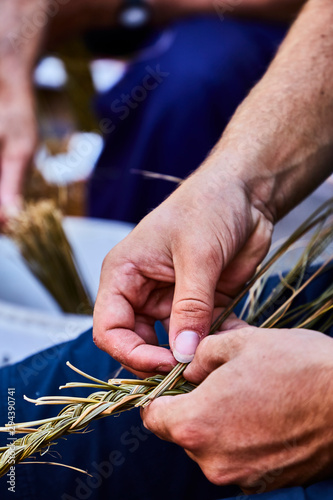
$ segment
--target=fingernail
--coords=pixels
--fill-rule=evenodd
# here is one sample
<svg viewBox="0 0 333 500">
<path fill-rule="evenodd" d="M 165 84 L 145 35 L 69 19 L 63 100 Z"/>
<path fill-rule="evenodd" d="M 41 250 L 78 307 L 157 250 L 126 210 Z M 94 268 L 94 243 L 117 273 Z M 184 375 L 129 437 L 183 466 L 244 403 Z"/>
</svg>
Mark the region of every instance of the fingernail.
<svg viewBox="0 0 333 500">
<path fill-rule="evenodd" d="M 184 363 L 188 363 L 193 360 L 196 349 L 199 343 L 199 337 L 197 333 L 193 331 L 182 331 L 177 337 L 174 344 L 173 354 L 175 358 L 178 362 Z"/>
</svg>

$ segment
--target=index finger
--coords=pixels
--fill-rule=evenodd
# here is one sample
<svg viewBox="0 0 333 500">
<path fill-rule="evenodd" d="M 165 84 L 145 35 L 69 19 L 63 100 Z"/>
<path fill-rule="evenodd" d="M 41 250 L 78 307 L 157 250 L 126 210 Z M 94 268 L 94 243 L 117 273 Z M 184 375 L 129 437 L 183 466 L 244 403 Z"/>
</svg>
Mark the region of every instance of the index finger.
<svg viewBox="0 0 333 500">
<path fill-rule="evenodd" d="M 233 318 L 228 321 L 229 328 L 228 331 L 212 335 L 204 339 L 199 345 L 193 360 L 185 370 L 184 375 L 189 381 L 197 384 L 201 382 L 212 372 L 222 365 L 231 361 L 241 353 L 255 329 L 247 325 L 243 321 Z"/>
<path fill-rule="evenodd" d="M 133 269 L 129 272 L 124 269 L 112 270 L 113 278 L 109 280 L 104 278 L 101 283 L 94 311 L 94 340 L 97 346 L 108 353 L 118 361 L 132 370 L 143 372 L 170 371 L 176 362 L 170 351 L 157 345 L 156 336 L 154 329 L 154 319 L 159 319 L 140 314 L 149 298 L 150 293 L 154 287 L 154 283 L 142 276 Z M 119 283 L 116 276 L 117 272 L 121 278 Z"/>
</svg>

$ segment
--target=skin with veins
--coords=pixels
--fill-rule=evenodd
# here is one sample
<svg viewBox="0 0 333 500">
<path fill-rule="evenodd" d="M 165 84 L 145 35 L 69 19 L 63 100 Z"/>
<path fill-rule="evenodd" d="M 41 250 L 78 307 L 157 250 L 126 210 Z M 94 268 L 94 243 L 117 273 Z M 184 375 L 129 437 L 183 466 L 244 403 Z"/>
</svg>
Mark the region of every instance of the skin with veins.
<svg viewBox="0 0 333 500">
<path fill-rule="evenodd" d="M 153 326 L 157 318 L 168 327 L 171 350 L 178 361 L 192 353 L 195 358 L 185 372 L 189 380 L 203 383 L 190 394 L 173 398 L 159 398 L 143 411 L 144 423 L 156 434 L 181 445 L 200 466 L 208 478 L 216 484 L 238 483 L 246 492 L 255 493 L 284 486 L 305 484 L 329 476 L 332 466 L 333 437 L 331 427 L 333 414 L 332 369 L 333 340 L 317 332 L 293 330 L 266 331 L 248 327 L 241 323 L 226 324 L 224 334 L 206 338 L 216 307 L 224 306 L 251 276 L 269 248 L 273 224 L 324 180 L 332 171 L 333 143 L 333 3 L 329 0 L 309 0 L 297 19 L 265 75 L 237 110 L 221 139 L 203 165 L 108 254 L 104 262 L 94 316 L 94 339 L 97 344 L 134 372 L 147 373 L 158 371 L 165 372 L 177 363 L 170 352 L 158 346 Z"/>
</svg>

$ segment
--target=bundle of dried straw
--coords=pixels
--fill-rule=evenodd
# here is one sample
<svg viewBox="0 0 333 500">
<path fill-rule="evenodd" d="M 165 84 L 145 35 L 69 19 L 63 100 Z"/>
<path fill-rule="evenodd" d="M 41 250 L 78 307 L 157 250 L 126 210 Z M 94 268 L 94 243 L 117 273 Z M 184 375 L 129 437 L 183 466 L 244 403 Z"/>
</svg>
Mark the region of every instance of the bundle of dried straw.
<svg viewBox="0 0 333 500">
<path fill-rule="evenodd" d="M 27 204 L 24 210 L 16 217 L 11 219 L 6 228 L 6 232 L 17 244 L 26 263 L 33 274 L 48 290 L 58 303 L 64 312 L 80 314 L 92 314 L 92 303 L 86 291 L 76 265 L 72 249 L 63 230 L 61 213 L 52 201 L 43 200 L 39 202 Z"/>
</svg>

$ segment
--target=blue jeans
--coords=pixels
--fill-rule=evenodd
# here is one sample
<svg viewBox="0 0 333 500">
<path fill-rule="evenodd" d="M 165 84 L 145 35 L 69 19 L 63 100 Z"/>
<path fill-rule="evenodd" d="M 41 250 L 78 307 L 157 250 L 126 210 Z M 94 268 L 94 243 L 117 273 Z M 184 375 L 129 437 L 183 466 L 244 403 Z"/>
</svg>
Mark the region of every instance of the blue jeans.
<svg viewBox="0 0 333 500">
<path fill-rule="evenodd" d="M 16 498 L 30 500 L 87 500 L 104 500 L 109 498 L 113 500 L 171 500 L 203 500 L 230 498 L 240 500 L 245 498 L 237 486 L 219 487 L 209 482 L 195 463 L 176 445 L 160 440 L 143 427 L 138 410 L 133 410 L 116 417 L 107 417 L 95 422 L 91 427 L 92 431 L 84 434 L 72 435 L 60 440 L 50 453 L 36 460 L 58 462 L 87 470 L 93 477 L 66 468 L 48 465 L 17 465 L 15 469 L 15 482 Z M 79 380 L 80 376 L 70 370 L 65 364 L 68 360 L 75 366 L 101 379 L 111 378 L 120 365 L 93 344 L 90 330 L 76 339 L 50 348 L 14 365 L 0 369 L 1 398 L 0 411 L 0 426 L 8 421 L 8 388 L 15 388 L 16 422 L 35 420 L 55 415 L 58 407 L 42 406 L 37 407 L 23 400 L 24 393 L 31 398 L 59 394 L 59 385 L 75 380 Z M 331 500 L 333 496 L 333 471 L 332 479 L 306 487 L 289 488 L 247 497 L 261 500 Z M 315 280 L 297 300 L 297 304 L 315 297 L 318 291 L 332 282 L 333 269 Z M 15 498 L 8 489 L 7 476 L 0 479 L 0 499 Z M 71 395 L 82 396 L 86 391 L 82 388 L 69 390 Z M 0 434 L 0 445 L 6 444 L 7 435 Z M 275 280 L 270 279 L 266 290 L 273 288 Z M 133 377 L 125 372 L 122 376 Z"/>
</svg>

